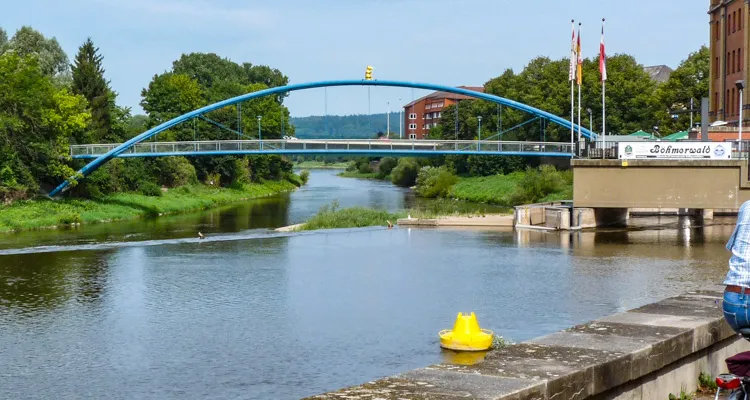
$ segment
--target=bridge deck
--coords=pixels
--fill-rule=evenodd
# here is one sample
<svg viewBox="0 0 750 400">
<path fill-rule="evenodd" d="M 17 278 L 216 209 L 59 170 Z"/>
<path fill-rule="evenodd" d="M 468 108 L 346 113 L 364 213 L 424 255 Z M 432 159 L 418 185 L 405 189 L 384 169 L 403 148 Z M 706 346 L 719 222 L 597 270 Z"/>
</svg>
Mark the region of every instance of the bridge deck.
<svg viewBox="0 0 750 400">
<path fill-rule="evenodd" d="M 355 139 L 331 140 L 300 139 L 296 140 L 235 140 L 156 142 L 144 142 L 137 144 L 118 154 L 114 157 L 142 157 L 260 154 L 359 154 L 382 155 L 432 155 L 465 154 L 538 156 L 571 157 L 572 149 L 570 143 L 550 142 L 484 141 L 448 140 L 359 140 Z M 77 159 L 94 159 L 115 149 L 120 144 L 87 144 L 70 146 L 70 157 Z"/>
</svg>

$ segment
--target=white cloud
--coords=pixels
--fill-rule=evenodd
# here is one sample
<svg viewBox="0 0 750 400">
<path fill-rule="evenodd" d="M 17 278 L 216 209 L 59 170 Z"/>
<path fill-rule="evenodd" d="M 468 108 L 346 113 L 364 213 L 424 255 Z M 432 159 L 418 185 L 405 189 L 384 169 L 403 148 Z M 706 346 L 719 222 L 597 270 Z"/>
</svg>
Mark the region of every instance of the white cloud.
<svg viewBox="0 0 750 400">
<path fill-rule="evenodd" d="M 277 22 L 274 13 L 266 9 L 256 8 L 230 8 L 215 2 L 198 0 L 89 0 L 100 5 L 143 13 L 152 16 L 158 16 L 172 21 L 184 24 L 195 24 L 197 28 L 202 25 L 227 24 L 248 29 L 266 30 L 275 27 Z"/>
</svg>

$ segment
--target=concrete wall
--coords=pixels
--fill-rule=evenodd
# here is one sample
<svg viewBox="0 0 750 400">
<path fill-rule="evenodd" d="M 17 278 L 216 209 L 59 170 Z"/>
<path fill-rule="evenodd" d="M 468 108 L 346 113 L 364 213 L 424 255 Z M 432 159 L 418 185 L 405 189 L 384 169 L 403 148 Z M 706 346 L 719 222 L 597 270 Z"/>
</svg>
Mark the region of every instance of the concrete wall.
<svg viewBox="0 0 750 400">
<path fill-rule="evenodd" d="M 574 194 L 573 199 L 575 207 L 608 208 L 680 208 L 703 209 L 738 209 L 741 204 L 750 199 L 750 186 L 747 179 L 747 161 L 732 160 L 573 160 L 574 178 Z"/>
<path fill-rule="evenodd" d="M 722 295 L 720 286 L 692 292 L 573 327 L 566 330 L 490 352 L 483 361 L 471 365 L 439 364 L 330 393 L 311 397 L 315 399 L 457 399 L 462 398 L 512 400 L 591 399 L 666 399 L 670 393 L 679 393 L 682 388 L 691 391 L 695 390 L 700 372 L 713 375 L 726 371 L 724 359 L 738 352 L 750 350 L 750 343 L 738 338 L 723 319 L 720 303 Z"/>
</svg>

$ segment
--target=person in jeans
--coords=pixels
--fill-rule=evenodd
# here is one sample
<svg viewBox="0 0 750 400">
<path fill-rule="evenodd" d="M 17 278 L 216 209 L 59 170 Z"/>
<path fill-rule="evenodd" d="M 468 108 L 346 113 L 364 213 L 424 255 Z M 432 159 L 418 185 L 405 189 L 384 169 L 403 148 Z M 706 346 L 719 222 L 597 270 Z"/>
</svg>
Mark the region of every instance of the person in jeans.
<svg viewBox="0 0 750 400">
<path fill-rule="evenodd" d="M 723 301 L 723 309 L 724 317 L 731 327 L 737 332 L 742 328 L 750 328 L 750 317 L 748 310 L 750 303 L 750 200 L 741 206 L 738 215 L 736 226 L 726 246 L 732 254 L 729 263 L 729 270 L 724 282 L 726 286 Z"/>
</svg>

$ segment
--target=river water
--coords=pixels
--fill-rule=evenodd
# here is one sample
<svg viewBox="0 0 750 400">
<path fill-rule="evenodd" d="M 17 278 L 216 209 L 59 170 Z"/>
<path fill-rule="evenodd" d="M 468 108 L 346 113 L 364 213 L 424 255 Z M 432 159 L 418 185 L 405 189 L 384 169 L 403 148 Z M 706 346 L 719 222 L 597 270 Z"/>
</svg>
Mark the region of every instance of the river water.
<svg viewBox="0 0 750 400">
<path fill-rule="evenodd" d="M 633 220 L 633 224 L 652 228 L 571 234 L 505 230 L 373 228 L 292 234 L 276 234 L 268 229 L 301 222 L 334 199 L 344 207 L 356 205 L 400 209 L 416 204 L 411 192 L 380 182 L 337 178 L 334 171 L 313 171 L 308 185 L 296 192 L 211 211 L 130 222 L 87 226 L 72 230 L 41 231 L 0 236 L 0 399 L 293 399 L 360 383 L 434 363 L 455 360 L 454 354 L 439 350 L 436 332 L 451 327 L 457 311 L 476 311 L 481 325 L 517 342 L 722 280 L 728 256 L 723 247 L 733 228 L 733 219 L 718 219 L 705 226 L 690 218 L 649 218 Z M 197 231 L 209 234 L 207 240 L 197 240 Z"/>
</svg>

